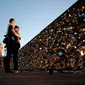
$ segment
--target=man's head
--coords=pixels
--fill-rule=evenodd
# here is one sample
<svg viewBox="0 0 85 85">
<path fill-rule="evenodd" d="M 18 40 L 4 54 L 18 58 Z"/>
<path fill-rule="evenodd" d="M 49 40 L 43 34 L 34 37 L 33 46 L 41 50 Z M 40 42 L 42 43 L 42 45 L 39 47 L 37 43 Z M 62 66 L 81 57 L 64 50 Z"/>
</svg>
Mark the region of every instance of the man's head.
<svg viewBox="0 0 85 85">
<path fill-rule="evenodd" d="M 9 21 L 9 23 L 14 25 L 15 23 L 15 19 L 11 18 Z"/>
</svg>

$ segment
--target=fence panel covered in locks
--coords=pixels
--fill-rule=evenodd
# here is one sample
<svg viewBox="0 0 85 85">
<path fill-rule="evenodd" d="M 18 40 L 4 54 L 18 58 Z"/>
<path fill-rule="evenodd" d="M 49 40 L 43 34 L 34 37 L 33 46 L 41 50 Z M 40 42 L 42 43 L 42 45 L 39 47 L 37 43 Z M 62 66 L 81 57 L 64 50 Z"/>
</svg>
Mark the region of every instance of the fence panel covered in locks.
<svg viewBox="0 0 85 85">
<path fill-rule="evenodd" d="M 19 54 L 19 67 L 20 69 L 37 70 L 44 69 L 44 70 L 49 68 L 49 67 L 53 65 L 53 68 L 56 69 L 60 69 L 69 68 L 74 69 L 76 67 L 81 68 L 81 69 L 85 67 L 85 0 L 79 0 L 75 3 L 68 9 L 56 19 L 44 29 L 30 41 L 20 49 Z"/>
</svg>

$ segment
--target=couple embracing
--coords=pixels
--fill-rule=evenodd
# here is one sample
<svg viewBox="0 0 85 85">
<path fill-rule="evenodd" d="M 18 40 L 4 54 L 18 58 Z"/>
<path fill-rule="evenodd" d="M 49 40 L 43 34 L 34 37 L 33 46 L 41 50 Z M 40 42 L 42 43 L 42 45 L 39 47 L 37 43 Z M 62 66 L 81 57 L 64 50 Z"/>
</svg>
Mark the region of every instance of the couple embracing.
<svg viewBox="0 0 85 85">
<path fill-rule="evenodd" d="M 5 36 L 5 40 L 4 38 L 3 43 L 5 43 L 5 47 L 7 50 L 7 54 L 5 58 L 4 65 L 6 74 L 7 73 L 12 73 L 10 72 L 18 73 L 19 72 L 18 69 L 18 51 L 20 47 L 20 43 L 21 37 L 19 33 L 19 26 L 15 25 L 15 19 L 11 18 L 9 21 L 9 25 L 7 30 L 7 34 Z M 14 65 L 13 71 L 11 71 L 10 67 L 10 63 L 11 57 L 13 57 L 13 61 Z"/>
</svg>

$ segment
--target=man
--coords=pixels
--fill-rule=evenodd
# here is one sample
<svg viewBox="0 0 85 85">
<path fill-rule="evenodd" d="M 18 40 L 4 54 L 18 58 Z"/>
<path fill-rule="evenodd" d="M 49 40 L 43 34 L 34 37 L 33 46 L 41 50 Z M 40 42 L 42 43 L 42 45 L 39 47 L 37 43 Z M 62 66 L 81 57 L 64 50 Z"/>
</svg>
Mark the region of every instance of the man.
<svg viewBox="0 0 85 85">
<path fill-rule="evenodd" d="M 17 58 L 17 52 L 15 46 L 16 48 L 15 43 L 15 35 L 16 37 L 21 39 L 20 35 L 15 32 L 14 28 L 15 24 L 15 21 L 12 17 L 9 21 L 9 24 L 7 34 L 5 36 L 9 37 L 8 38 L 6 45 L 7 51 L 7 55 L 5 61 L 5 72 L 7 73 L 11 73 L 12 71 L 10 69 L 10 60 L 13 55 L 14 61 L 13 59 L 14 63 L 14 72 L 17 73 L 18 73 L 18 64 L 16 56 Z M 14 57 L 15 57 L 15 58 L 14 59 Z"/>
</svg>

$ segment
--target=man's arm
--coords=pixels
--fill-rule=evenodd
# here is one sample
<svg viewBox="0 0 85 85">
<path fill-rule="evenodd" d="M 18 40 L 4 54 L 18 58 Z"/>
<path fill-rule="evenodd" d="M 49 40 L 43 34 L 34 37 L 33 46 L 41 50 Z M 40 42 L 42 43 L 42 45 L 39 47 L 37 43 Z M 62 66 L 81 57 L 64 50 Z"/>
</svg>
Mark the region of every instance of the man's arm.
<svg viewBox="0 0 85 85">
<path fill-rule="evenodd" d="M 12 33 L 16 36 L 21 39 L 21 36 L 20 35 L 16 33 L 14 29 L 11 29 Z"/>
</svg>

